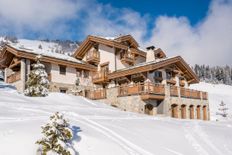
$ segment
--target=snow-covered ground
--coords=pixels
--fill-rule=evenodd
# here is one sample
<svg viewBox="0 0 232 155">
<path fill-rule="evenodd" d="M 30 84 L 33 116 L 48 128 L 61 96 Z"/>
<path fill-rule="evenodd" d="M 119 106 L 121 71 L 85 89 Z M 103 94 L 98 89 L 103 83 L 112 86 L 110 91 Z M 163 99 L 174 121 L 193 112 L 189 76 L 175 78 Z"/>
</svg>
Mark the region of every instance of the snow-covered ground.
<svg viewBox="0 0 232 155">
<path fill-rule="evenodd" d="M 195 89 L 208 92 L 209 98 L 210 108 L 210 112 L 211 120 L 222 119 L 220 116 L 221 115 L 216 115 L 217 112 L 219 112 L 218 107 L 219 109 L 219 105 L 221 102 L 222 101 L 225 103 L 228 108 L 229 117 L 232 119 L 232 86 L 221 84 L 213 84 L 205 83 L 201 82 L 200 84 L 196 84 L 189 86 L 193 89 Z"/>
<path fill-rule="evenodd" d="M 163 117 L 156 117 L 122 111 L 99 102 L 94 102 L 81 97 L 56 93 L 51 93 L 48 97 L 42 98 L 34 98 L 26 97 L 13 90 L 8 86 L 4 84 L 4 88 L 0 88 L 0 155 L 31 155 L 36 154 L 37 144 L 36 146 L 35 141 L 41 138 L 41 130 L 40 126 L 46 123 L 50 115 L 57 111 L 62 112 L 70 121 L 74 133 L 73 146 L 80 155 L 163 155 L 194 155 L 198 154 L 209 155 L 232 155 L 232 121 L 215 121 L 181 120 Z M 232 87 L 220 86 L 220 90 L 216 93 L 217 86 L 213 86 L 206 84 L 201 84 L 193 86 L 199 89 L 207 89 L 211 90 L 210 95 L 210 101 L 214 99 L 220 101 L 220 97 L 229 97 L 232 92 Z M 210 105 L 215 104 L 218 102 L 213 100 Z"/>
</svg>

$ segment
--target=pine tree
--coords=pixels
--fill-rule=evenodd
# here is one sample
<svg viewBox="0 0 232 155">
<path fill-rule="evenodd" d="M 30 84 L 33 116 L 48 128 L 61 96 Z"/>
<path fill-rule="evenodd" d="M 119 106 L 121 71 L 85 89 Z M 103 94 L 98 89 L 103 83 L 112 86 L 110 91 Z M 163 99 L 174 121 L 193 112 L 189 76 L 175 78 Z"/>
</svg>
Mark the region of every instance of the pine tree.
<svg viewBox="0 0 232 155">
<path fill-rule="evenodd" d="M 38 152 L 41 152 L 42 155 L 52 154 L 71 155 L 71 151 L 73 155 L 73 151 L 71 148 L 70 141 L 73 137 L 72 131 L 69 126 L 69 123 L 64 119 L 63 115 L 58 112 L 55 113 L 55 114 L 50 117 L 50 122 L 48 123 L 44 126 L 42 126 L 42 133 L 44 136 L 42 139 L 37 141 L 37 142 L 35 143 L 40 145 L 40 150 L 39 148 Z"/>
<path fill-rule="evenodd" d="M 219 110 L 218 108 L 219 112 L 217 114 L 222 116 L 223 117 L 227 117 L 228 115 L 227 110 L 229 109 L 225 106 L 227 105 L 222 101 L 221 102 L 219 105 Z"/>
<path fill-rule="evenodd" d="M 26 96 L 40 97 L 41 96 L 47 96 L 48 92 L 49 81 L 48 80 L 47 74 L 45 70 L 45 66 L 44 65 L 40 63 L 40 56 L 38 56 L 37 59 L 37 63 L 32 65 L 33 68 L 29 75 L 28 82 L 27 80 L 26 87 L 27 87 L 24 93 L 25 93 Z"/>
</svg>

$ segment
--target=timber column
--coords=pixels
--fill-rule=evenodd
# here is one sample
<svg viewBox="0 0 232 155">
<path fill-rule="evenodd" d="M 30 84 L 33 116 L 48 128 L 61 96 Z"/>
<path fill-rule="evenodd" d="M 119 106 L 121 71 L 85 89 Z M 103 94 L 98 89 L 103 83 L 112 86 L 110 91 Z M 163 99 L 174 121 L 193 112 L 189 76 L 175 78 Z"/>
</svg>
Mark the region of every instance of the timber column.
<svg viewBox="0 0 232 155">
<path fill-rule="evenodd" d="M 4 71 L 4 82 L 7 83 L 9 82 L 7 82 L 8 72 L 8 68 L 5 68 Z"/>
<path fill-rule="evenodd" d="M 22 87 L 22 91 L 26 90 L 25 89 L 26 81 L 26 63 L 25 59 L 21 59 L 21 64 L 20 71 L 21 75 Z"/>
</svg>

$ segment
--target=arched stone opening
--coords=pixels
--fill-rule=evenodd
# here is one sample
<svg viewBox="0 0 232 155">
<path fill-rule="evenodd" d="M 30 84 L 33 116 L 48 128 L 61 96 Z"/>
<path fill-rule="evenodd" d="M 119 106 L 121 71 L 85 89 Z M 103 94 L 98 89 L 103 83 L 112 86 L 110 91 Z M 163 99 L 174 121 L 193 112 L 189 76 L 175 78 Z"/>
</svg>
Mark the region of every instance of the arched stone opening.
<svg viewBox="0 0 232 155">
<path fill-rule="evenodd" d="M 196 110 L 197 114 L 197 119 L 201 119 L 201 107 L 202 106 L 198 105 Z"/>
<path fill-rule="evenodd" d="M 181 117 L 182 119 L 186 119 L 186 105 L 181 105 Z"/>
<path fill-rule="evenodd" d="M 194 119 L 194 106 L 192 105 L 189 106 L 189 112 L 190 110 L 189 114 L 191 115 L 189 115 L 190 117 L 188 118 L 193 119 Z"/>
<path fill-rule="evenodd" d="M 178 118 L 178 105 L 176 104 L 172 104 L 171 107 L 171 117 L 176 118 Z"/>
<path fill-rule="evenodd" d="M 203 106 L 203 120 L 207 120 L 207 106 Z"/>
<path fill-rule="evenodd" d="M 146 104 L 145 107 L 145 114 L 152 115 L 153 115 L 153 110 L 154 106 L 150 104 Z"/>
</svg>

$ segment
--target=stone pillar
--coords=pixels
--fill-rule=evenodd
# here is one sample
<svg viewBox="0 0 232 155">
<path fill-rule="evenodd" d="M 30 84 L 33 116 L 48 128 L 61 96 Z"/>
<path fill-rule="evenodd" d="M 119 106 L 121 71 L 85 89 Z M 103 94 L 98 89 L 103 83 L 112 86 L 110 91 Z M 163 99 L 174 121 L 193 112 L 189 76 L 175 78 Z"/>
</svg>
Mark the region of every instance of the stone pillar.
<svg viewBox="0 0 232 155">
<path fill-rule="evenodd" d="M 27 82 L 30 72 L 30 60 L 28 59 L 26 59 L 26 73 L 27 77 L 26 75 L 26 80 Z"/>
<path fill-rule="evenodd" d="M 165 86 L 165 100 L 162 102 L 164 102 L 163 105 L 164 103 L 163 108 L 163 114 L 165 114 L 167 116 L 171 116 L 171 107 L 170 92 L 170 86 L 166 85 Z"/>
<path fill-rule="evenodd" d="M 20 69 L 21 75 L 22 87 L 22 91 L 26 90 L 25 89 L 26 79 L 26 63 L 25 59 L 21 59 L 21 64 Z"/>
<path fill-rule="evenodd" d="M 188 88 L 188 84 L 186 80 L 184 80 L 185 86 L 183 87 Z"/>
<path fill-rule="evenodd" d="M 162 84 L 168 85 L 167 84 L 166 78 L 167 80 L 166 75 L 166 71 L 164 70 L 160 71 L 162 72 L 162 77 L 163 79 Z"/>
<path fill-rule="evenodd" d="M 179 80 L 180 82 L 179 77 L 177 74 L 175 77 L 176 84 L 174 85 L 179 87 L 180 86 L 179 82 L 180 84 Z"/>
</svg>

